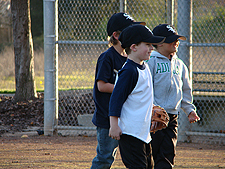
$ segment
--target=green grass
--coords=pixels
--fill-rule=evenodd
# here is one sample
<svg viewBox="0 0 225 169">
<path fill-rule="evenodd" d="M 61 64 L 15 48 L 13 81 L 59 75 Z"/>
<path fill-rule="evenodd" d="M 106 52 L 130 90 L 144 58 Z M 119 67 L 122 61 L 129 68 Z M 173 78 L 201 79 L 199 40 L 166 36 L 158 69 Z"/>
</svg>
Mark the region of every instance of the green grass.
<svg viewBox="0 0 225 169">
<path fill-rule="evenodd" d="M 93 87 L 94 81 L 94 75 L 92 75 L 92 73 L 85 71 L 76 71 L 78 72 L 74 72 L 70 75 L 58 75 L 58 86 L 59 90 L 68 90 L 85 89 L 89 89 Z M 1 79 L 0 88 L 0 93 L 14 93 L 15 91 L 15 77 L 13 76 L 7 76 L 9 77 L 4 77 Z M 45 81 L 44 76 L 35 76 L 36 88 L 37 91 L 44 91 L 44 83 Z"/>
<path fill-rule="evenodd" d="M 15 81 L 15 77 L 13 76 L 9 76 L 11 77 L 3 77 L 0 84 L 0 93 L 15 93 L 16 86 Z M 44 77 L 35 77 L 36 86 L 36 90 L 39 91 L 43 91 L 44 89 Z"/>
<path fill-rule="evenodd" d="M 88 88 L 93 87 L 94 81 L 94 76 L 91 72 L 85 71 L 78 71 L 70 75 L 64 75 L 58 76 L 58 83 L 59 89 L 66 89 L 83 88 Z"/>
</svg>

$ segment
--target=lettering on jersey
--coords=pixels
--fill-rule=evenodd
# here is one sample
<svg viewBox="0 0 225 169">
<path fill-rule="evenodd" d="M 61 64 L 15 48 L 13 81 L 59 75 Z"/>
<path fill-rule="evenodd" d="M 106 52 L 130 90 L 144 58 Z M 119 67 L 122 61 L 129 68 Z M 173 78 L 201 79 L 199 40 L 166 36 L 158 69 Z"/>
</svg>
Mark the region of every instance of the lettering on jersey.
<svg viewBox="0 0 225 169">
<path fill-rule="evenodd" d="M 132 21 L 134 21 L 134 19 L 129 15 L 125 13 L 124 12 L 124 16 L 127 20 L 128 19 Z"/>
<path fill-rule="evenodd" d="M 157 68 L 156 73 L 161 73 L 170 72 L 169 66 L 168 63 L 157 63 Z"/>
<path fill-rule="evenodd" d="M 167 25 L 166 28 L 168 28 L 168 31 L 173 31 L 171 32 L 176 33 L 175 29 L 169 25 Z"/>
<path fill-rule="evenodd" d="M 156 75 L 158 73 L 163 73 L 170 72 L 169 64 L 167 63 L 161 62 L 163 63 L 157 63 Z M 176 75 L 180 75 L 180 70 L 178 65 L 174 67 L 172 71 L 173 74 Z"/>
<path fill-rule="evenodd" d="M 180 74 L 179 68 L 180 67 L 176 66 L 173 71 L 173 74 L 178 75 Z"/>
</svg>

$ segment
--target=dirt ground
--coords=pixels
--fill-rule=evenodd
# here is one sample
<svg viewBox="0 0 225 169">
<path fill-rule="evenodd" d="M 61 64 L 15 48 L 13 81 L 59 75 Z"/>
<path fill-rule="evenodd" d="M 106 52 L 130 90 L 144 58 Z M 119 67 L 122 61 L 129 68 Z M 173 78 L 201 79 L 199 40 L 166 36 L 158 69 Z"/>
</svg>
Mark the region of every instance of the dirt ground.
<svg viewBox="0 0 225 169">
<path fill-rule="evenodd" d="M 96 143 L 97 145 L 96 137 L 77 136 L 72 137 L 72 136 L 65 137 L 61 136 L 38 136 L 31 135 L 33 136 L 21 137 L 0 137 L 0 168 L 8 169 L 41 168 L 47 168 L 62 169 L 66 168 L 81 169 L 90 168 L 92 160 L 96 154 Z M 194 169 L 205 168 L 210 169 L 225 168 L 225 146 L 211 145 L 188 143 L 178 143 L 177 150 L 175 169 L 184 168 L 189 168 Z M 125 168 L 121 160 L 120 154 L 118 153 L 115 161 L 112 167 L 114 169 L 123 169 Z"/>
<path fill-rule="evenodd" d="M 13 134 L 17 132 L 21 132 L 30 127 L 36 126 L 42 128 L 43 128 L 44 113 L 44 105 L 43 94 L 39 93 L 37 99 L 18 103 L 13 103 L 13 96 L 0 96 L 0 168 L 7 169 L 19 169 L 30 168 L 34 169 L 38 168 L 64 169 L 64 168 L 75 169 L 81 169 L 90 168 L 92 159 L 96 156 L 96 146 L 97 142 L 95 137 L 78 136 L 74 137 L 70 136 L 66 137 L 60 136 L 56 136 L 52 137 L 39 135 L 25 135 L 21 134 L 20 136 L 6 136 L 3 134 Z M 212 169 L 225 168 L 225 146 L 200 144 L 188 143 L 178 143 L 177 150 L 177 154 L 175 160 L 175 169 L 185 168 L 197 169 L 202 168 Z M 125 168 L 121 160 L 119 152 L 118 153 L 116 159 L 112 167 L 114 169 L 123 169 Z M 20 137 L 25 136 L 27 137 Z"/>
</svg>

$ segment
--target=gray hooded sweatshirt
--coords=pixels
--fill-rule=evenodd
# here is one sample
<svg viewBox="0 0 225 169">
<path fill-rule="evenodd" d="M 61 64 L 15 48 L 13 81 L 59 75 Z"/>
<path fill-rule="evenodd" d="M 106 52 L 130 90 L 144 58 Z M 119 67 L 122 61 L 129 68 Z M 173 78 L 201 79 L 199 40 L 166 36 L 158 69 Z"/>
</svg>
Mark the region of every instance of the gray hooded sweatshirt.
<svg viewBox="0 0 225 169">
<path fill-rule="evenodd" d="M 166 57 L 162 55 L 158 52 L 154 50 L 151 54 L 150 60 L 147 61 L 148 64 L 151 72 L 153 81 L 154 99 L 153 103 L 162 107 L 167 111 L 167 113 L 173 114 L 177 114 L 181 107 L 188 116 L 191 111 L 196 111 L 196 107 L 192 104 L 193 99 L 192 94 L 191 84 L 190 82 L 188 70 L 186 66 L 181 59 L 179 59 L 176 54 L 172 57 L 171 61 Z"/>
</svg>

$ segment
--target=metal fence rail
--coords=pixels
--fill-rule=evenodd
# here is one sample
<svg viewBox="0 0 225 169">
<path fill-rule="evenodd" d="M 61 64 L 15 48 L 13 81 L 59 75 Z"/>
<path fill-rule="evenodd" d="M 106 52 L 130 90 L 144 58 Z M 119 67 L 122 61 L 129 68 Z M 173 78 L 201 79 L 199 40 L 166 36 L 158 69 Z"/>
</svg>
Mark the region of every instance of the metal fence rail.
<svg viewBox="0 0 225 169">
<path fill-rule="evenodd" d="M 193 91 L 206 92 L 225 92 L 225 72 L 193 72 Z"/>
</svg>

